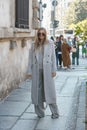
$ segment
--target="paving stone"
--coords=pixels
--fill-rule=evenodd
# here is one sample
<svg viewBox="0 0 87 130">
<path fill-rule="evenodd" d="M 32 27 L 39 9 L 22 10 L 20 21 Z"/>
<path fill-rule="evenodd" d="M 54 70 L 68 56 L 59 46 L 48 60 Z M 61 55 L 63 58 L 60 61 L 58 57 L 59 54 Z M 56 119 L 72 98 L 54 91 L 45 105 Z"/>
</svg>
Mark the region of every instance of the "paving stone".
<svg viewBox="0 0 87 130">
<path fill-rule="evenodd" d="M 40 120 L 35 130 L 64 130 L 66 122 L 65 118 L 60 116 L 58 119 L 51 119 L 51 117 L 49 116 L 47 116 L 41 119 Z"/>
<path fill-rule="evenodd" d="M 15 101 L 28 102 L 30 103 L 31 101 L 31 93 L 27 92 L 29 93 L 20 94 L 14 95 L 15 94 L 12 95 L 11 93 L 10 97 L 9 95 L 6 100 L 9 101 Z"/>
<path fill-rule="evenodd" d="M 81 117 L 82 119 L 85 115 L 85 106 L 86 108 L 85 103 L 85 98 L 82 98 L 79 103 L 78 111 L 78 115 L 76 115 L 80 118 Z M 83 99 L 83 100 L 82 101 L 82 99 Z"/>
<path fill-rule="evenodd" d="M 26 111 L 27 112 L 35 113 L 34 106 L 35 105 L 31 104 Z"/>
<path fill-rule="evenodd" d="M 16 89 L 12 91 L 10 95 L 16 95 L 27 94 L 27 92 L 31 92 L 25 89 L 22 89 L 18 88 L 20 89 Z"/>
<path fill-rule="evenodd" d="M 84 102 L 83 105 L 85 103 L 86 97 L 85 93 L 83 98 L 83 94 L 81 93 L 80 92 L 79 103 L 80 103 Z"/>
<path fill-rule="evenodd" d="M 22 119 L 26 120 L 24 119 L 30 120 L 28 119 L 37 120 L 38 119 L 37 115 L 34 113 L 24 113 L 21 117 L 21 119 Z"/>
<path fill-rule="evenodd" d="M 80 108 L 79 108 L 77 116 L 78 118 L 82 118 L 85 117 L 85 110 Z"/>
<path fill-rule="evenodd" d="M 63 83 L 55 83 L 56 88 L 55 86 L 56 89 L 56 93 L 60 93 L 60 92 L 64 85 Z"/>
<path fill-rule="evenodd" d="M 76 130 L 85 130 L 85 121 L 84 123 L 85 119 L 83 118 L 79 118 L 78 117 L 77 122 Z"/>
<path fill-rule="evenodd" d="M 27 81 L 23 82 L 23 83 L 19 85 L 19 88 L 30 90 L 31 90 L 31 81 Z"/>
<path fill-rule="evenodd" d="M 68 77 L 66 77 L 62 75 L 61 74 L 61 78 L 59 75 L 59 77 L 55 79 L 55 83 L 60 83 L 64 84 L 67 78 Z M 58 73 L 59 73 L 59 72 L 58 71 Z"/>
<path fill-rule="evenodd" d="M 10 117 L 4 116 L 0 116 L 0 130 L 5 130 L 10 129 L 13 125 L 14 123 L 15 125 L 15 121 L 16 122 L 18 118 L 16 117 Z"/>
<path fill-rule="evenodd" d="M 59 109 L 59 114 L 62 116 L 68 116 L 70 108 L 72 104 L 72 99 L 74 98 L 70 97 L 59 97 L 57 104 Z"/>
<path fill-rule="evenodd" d="M 63 86 L 64 83 L 60 82 L 55 82 L 56 89 L 61 88 L 59 87 Z"/>
<path fill-rule="evenodd" d="M 19 116 L 24 112 L 27 107 L 28 107 L 29 103 L 25 102 L 16 102 L 6 101 L 1 104 L 0 105 L 0 115 L 4 115 L 7 116 L 5 115 L 10 116 Z"/>
<path fill-rule="evenodd" d="M 61 92 L 61 95 L 65 96 L 65 95 L 69 96 L 73 96 L 76 85 L 78 78 L 79 77 L 75 78 L 77 77 L 73 78 L 71 78 L 73 77 L 69 78 L 64 86 L 64 87 Z"/>
<path fill-rule="evenodd" d="M 19 120 L 16 125 L 11 129 L 14 130 L 34 130 L 34 128 L 36 125 L 37 121 L 35 120 Z"/>
<path fill-rule="evenodd" d="M 80 94 L 81 92 L 85 94 L 86 86 L 85 88 L 86 84 L 85 83 L 82 87 L 81 85 Z"/>
</svg>

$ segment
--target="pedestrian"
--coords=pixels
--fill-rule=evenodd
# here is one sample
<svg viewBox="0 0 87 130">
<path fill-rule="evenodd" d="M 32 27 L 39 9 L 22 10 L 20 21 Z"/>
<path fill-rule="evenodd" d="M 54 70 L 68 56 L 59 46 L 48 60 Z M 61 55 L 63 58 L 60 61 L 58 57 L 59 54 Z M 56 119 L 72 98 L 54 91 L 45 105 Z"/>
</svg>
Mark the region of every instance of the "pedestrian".
<svg viewBox="0 0 87 130">
<path fill-rule="evenodd" d="M 35 112 L 39 118 L 41 118 L 45 116 L 44 111 L 44 102 L 48 105 L 49 105 L 52 115 L 50 117 L 54 119 L 59 117 L 58 108 L 56 102 L 56 94 L 54 80 L 53 78 L 56 76 L 56 62 L 55 51 L 54 44 L 52 40 L 51 41 L 47 40 L 47 33 L 45 28 L 41 28 L 39 29 L 38 29 L 35 42 L 32 46 L 30 50 L 29 57 L 28 74 L 27 73 L 26 78 L 32 78 L 32 82 L 31 93 L 32 103 L 34 104 Z"/>
<path fill-rule="evenodd" d="M 66 40 L 67 39 L 64 39 L 62 45 L 61 49 L 62 47 L 62 57 L 64 69 L 70 68 L 71 63 L 70 56 L 70 51 L 69 51 L 71 47 L 69 46 Z"/>
<path fill-rule="evenodd" d="M 61 46 L 63 42 L 63 37 L 64 39 L 63 35 L 60 35 L 58 45 L 58 59 L 60 68 L 62 68 L 62 53 Z"/>
<path fill-rule="evenodd" d="M 82 56 L 83 58 L 86 57 L 86 45 L 82 45 Z"/>
<path fill-rule="evenodd" d="M 58 47 L 59 37 L 58 36 L 56 37 L 55 48 L 56 60 L 56 65 L 58 70 Z"/>
<path fill-rule="evenodd" d="M 54 41 L 54 37 L 52 36 L 49 38 L 53 41 Z"/>
<path fill-rule="evenodd" d="M 72 52 L 72 65 L 76 65 L 75 64 L 79 65 L 79 47 L 78 38 L 75 36 L 73 40 L 72 47 L 73 47 Z M 75 51 L 74 52 L 74 50 L 75 50 Z"/>
<path fill-rule="evenodd" d="M 71 37 L 68 37 L 67 39 L 67 43 L 71 48 L 72 44 L 72 40 Z"/>
</svg>

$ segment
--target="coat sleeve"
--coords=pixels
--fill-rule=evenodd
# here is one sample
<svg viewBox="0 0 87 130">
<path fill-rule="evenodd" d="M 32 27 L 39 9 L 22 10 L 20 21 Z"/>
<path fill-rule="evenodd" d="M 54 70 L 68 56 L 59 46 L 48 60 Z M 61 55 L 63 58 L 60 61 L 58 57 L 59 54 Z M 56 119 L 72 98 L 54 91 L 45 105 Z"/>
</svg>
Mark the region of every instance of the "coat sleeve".
<svg viewBox="0 0 87 130">
<path fill-rule="evenodd" d="M 27 74 L 32 75 L 32 67 L 33 55 L 33 42 L 29 50 L 28 65 L 27 70 Z"/>
<path fill-rule="evenodd" d="M 55 48 L 54 43 L 52 43 L 52 54 L 51 58 L 52 62 L 52 73 L 55 72 L 56 72 L 56 61 Z"/>
</svg>

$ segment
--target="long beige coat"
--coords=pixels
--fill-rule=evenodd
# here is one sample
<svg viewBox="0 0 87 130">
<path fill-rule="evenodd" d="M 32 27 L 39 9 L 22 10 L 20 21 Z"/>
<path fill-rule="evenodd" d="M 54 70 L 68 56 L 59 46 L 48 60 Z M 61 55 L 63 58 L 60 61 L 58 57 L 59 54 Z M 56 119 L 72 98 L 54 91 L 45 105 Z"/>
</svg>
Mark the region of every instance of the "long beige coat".
<svg viewBox="0 0 87 130">
<path fill-rule="evenodd" d="M 56 66 L 55 51 L 54 45 L 52 41 L 49 41 L 49 43 L 44 45 L 44 50 L 43 65 L 44 81 L 44 86 L 45 100 L 47 104 L 57 103 L 56 102 L 56 97 L 55 88 L 54 79 L 52 77 L 52 72 L 56 72 Z M 38 104 L 38 94 L 39 78 L 39 66 L 38 59 L 39 61 L 38 56 L 38 51 L 35 51 L 34 47 L 32 45 L 29 55 L 29 59 L 28 74 L 31 74 L 32 76 L 32 84 L 31 93 L 32 103 L 36 105 Z"/>
</svg>

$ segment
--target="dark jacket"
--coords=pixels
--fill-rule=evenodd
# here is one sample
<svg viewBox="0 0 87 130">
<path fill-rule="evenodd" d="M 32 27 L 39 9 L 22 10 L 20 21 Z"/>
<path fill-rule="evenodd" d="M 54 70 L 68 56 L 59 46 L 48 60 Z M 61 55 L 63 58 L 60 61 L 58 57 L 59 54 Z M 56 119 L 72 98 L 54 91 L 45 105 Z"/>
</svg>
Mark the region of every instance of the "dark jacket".
<svg viewBox="0 0 87 130">
<path fill-rule="evenodd" d="M 79 58 L 79 46 L 77 42 L 75 41 L 77 40 L 73 40 L 73 47 L 76 48 L 76 52 L 74 52 L 72 53 L 72 57 L 75 58 L 75 57 Z"/>
<path fill-rule="evenodd" d="M 56 42 L 55 45 L 55 52 L 58 52 L 58 42 Z"/>
<path fill-rule="evenodd" d="M 59 52 L 63 51 L 61 49 L 61 44 L 62 44 L 60 40 L 58 43 L 58 52 Z"/>
</svg>

